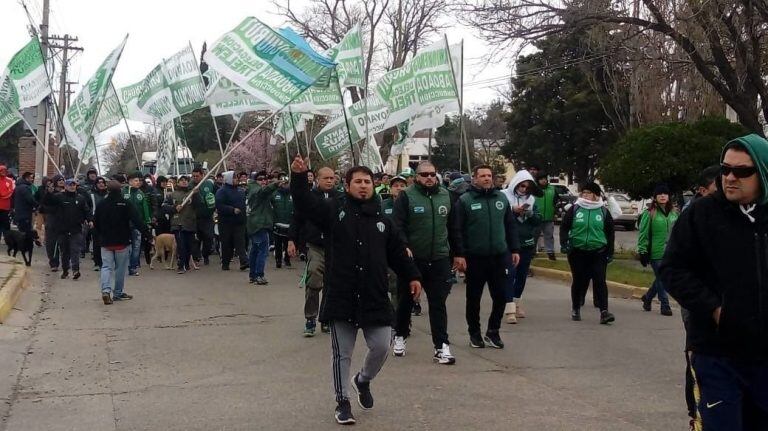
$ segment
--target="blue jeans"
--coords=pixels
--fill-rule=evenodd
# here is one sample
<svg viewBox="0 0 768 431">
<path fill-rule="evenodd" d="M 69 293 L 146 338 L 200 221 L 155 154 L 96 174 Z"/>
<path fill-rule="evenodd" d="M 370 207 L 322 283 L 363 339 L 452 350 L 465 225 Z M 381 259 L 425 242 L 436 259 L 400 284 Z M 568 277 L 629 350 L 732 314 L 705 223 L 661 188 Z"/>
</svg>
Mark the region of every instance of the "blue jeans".
<svg viewBox="0 0 768 431">
<path fill-rule="evenodd" d="M 757 363 L 741 362 L 727 358 L 698 354 L 694 352 L 691 356 L 691 366 L 696 384 L 699 388 L 697 403 L 704 431 L 743 431 L 768 429 L 768 366 Z"/>
<path fill-rule="evenodd" d="M 122 250 L 116 251 L 112 251 L 102 247 L 101 250 L 102 266 L 101 264 L 100 280 L 101 292 L 108 294 L 112 293 L 112 279 L 114 275 L 114 289 L 113 296 L 116 297 L 122 294 L 124 288 L 126 272 L 128 266 L 131 250 L 129 246 Z"/>
<path fill-rule="evenodd" d="M 253 279 L 264 276 L 264 270 L 269 252 L 269 230 L 263 228 L 250 236 L 249 266 L 249 275 L 250 279 Z"/>
<path fill-rule="evenodd" d="M 131 234 L 130 260 L 129 265 L 129 273 L 133 274 L 137 272 L 140 266 L 141 250 L 141 232 L 136 229 L 132 229 Z"/>
<path fill-rule="evenodd" d="M 655 277 L 655 279 L 653 283 L 646 294 L 647 300 L 650 301 L 658 294 L 659 300 L 663 308 L 669 307 L 669 299 L 667 294 L 665 290 L 659 277 L 659 268 L 661 264 L 662 260 L 651 260 L 650 264 L 653 270 Z"/>
<path fill-rule="evenodd" d="M 506 302 L 512 302 L 516 299 L 520 299 L 524 290 L 527 281 L 528 273 L 535 252 L 535 248 L 522 248 L 519 253 L 520 255 L 520 260 L 517 266 L 512 265 L 511 258 L 507 258 L 506 265 L 507 275 L 505 289 Z"/>
</svg>

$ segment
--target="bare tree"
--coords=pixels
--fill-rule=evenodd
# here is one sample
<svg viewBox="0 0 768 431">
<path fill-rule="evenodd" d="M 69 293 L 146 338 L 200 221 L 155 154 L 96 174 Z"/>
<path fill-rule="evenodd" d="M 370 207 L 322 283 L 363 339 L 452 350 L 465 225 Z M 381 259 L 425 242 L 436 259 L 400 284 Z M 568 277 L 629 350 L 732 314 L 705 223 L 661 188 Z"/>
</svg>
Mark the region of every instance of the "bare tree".
<svg viewBox="0 0 768 431">
<path fill-rule="evenodd" d="M 415 55 L 419 48 L 425 44 L 430 36 L 437 34 L 445 28 L 441 25 L 441 19 L 449 7 L 444 0 L 396 0 L 386 11 L 388 27 L 388 37 L 384 43 L 387 48 L 389 56 L 389 70 L 401 67 L 406 61 L 408 57 Z"/>
<path fill-rule="evenodd" d="M 609 2 L 604 0 L 464 0 L 459 7 L 459 15 L 483 34 L 487 40 L 496 46 L 518 50 L 533 41 L 551 35 L 609 24 L 613 31 L 621 31 L 628 35 L 641 35 L 650 33 L 661 36 L 656 45 L 656 52 L 674 52 L 678 56 L 669 60 L 689 65 L 738 115 L 740 122 L 751 130 L 762 134 L 761 115 L 768 117 L 768 96 L 766 52 L 768 32 L 768 6 L 764 1 L 744 0 L 712 0 L 697 2 L 686 0 L 617 0 Z M 676 87 L 673 92 L 683 91 L 684 87 Z"/>
<path fill-rule="evenodd" d="M 131 172 L 141 168 L 136 162 L 137 156 L 134 152 L 134 148 L 131 144 L 128 133 L 122 132 L 113 137 L 110 143 L 99 147 L 100 160 L 103 162 L 102 168 L 107 170 L 107 174 L 114 174 L 118 172 Z M 138 154 L 138 159 L 141 160 L 141 153 L 148 151 L 155 151 L 156 145 L 149 136 L 144 135 L 132 134 L 132 139 Z"/>
</svg>

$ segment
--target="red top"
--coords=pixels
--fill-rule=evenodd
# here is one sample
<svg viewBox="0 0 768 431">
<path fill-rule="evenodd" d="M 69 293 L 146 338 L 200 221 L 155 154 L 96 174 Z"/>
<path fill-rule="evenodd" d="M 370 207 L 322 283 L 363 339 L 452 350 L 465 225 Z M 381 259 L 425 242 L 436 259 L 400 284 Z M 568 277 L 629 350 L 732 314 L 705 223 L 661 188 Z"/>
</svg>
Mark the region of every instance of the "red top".
<svg viewBox="0 0 768 431">
<path fill-rule="evenodd" d="M 15 187 L 15 184 L 11 178 L 4 176 L 0 177 L 0 210 L 10 211 L 11 207 L 11 201 Z"/>
</svg>

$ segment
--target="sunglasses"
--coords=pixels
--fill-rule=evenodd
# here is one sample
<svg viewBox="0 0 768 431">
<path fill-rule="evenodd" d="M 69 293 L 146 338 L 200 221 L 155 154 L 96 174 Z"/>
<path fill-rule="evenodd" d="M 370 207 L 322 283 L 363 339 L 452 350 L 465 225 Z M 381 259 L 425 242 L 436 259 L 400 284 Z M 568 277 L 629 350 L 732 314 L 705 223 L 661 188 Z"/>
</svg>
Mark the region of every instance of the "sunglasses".
<svg viewBox="0 0 768 431">
<path fill-rule="evenodd" d="M 736 178 L 747 178 L 753 175 L 757 172 L 757 168 L 754 166 L 735 166 L 737 167 L 721 164 L 720 168 L 720 172 L 722 176 L 727 177 L 732 173 Z"/>
<path fill-rule="evenodd" d="M 425 178 L 432 177 L 436 177 L 436 173 L 434 172 L 422 172 L 418 173 L 419 176 Z"/>
</svg>

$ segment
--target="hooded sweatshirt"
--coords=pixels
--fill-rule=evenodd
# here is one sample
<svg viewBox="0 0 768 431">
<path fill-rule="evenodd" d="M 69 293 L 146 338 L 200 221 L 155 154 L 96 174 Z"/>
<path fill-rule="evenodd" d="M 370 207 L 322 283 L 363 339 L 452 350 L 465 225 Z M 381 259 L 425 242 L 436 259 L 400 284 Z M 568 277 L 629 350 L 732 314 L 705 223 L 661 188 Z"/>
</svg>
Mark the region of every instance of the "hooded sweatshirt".
<svg viewBox="0 0 768 431">
<path fill-rule="evenodd" d="M 238 226 L 243 226 L 246 222 L 246 195 L 244 191 L 235 186 L 235 175 L 234 171 L 223 172 L 224 184 L 216 193 L 215 198 L 215 202 L 220 224 L 228 224 Z M 236 215 L 235 209 L 240 210 Z"/>
<path fill-rule="evenodd" d="M 509 202 L 514 216 L 514 220 L 516 224 L 520 247 L 523 248 L 530 248 L 534 246 L 534 230 L 541 222 L 541 216 L 536 205 L 536 200 L 531 189 L 525 194 L 518 194 L 515 190 L 522 182 L 529 181 L 535 185 L 535 182 L 531 174 L 526 170 L 519 170 L 503 192 Z M 515 208 L 524 206 L 528 205 L 526 210 L 521 216 L 514 212 Z"/>
<path fill-rule="evenodd" d="M 764 364 L 768 361 L 768 190 L 768 141 L 754 134 L 735 139 L 726 145 L 721 157 L 722 161 L 726 151 L 736 144 L 744 146 L 758 170 L 757 174 L 761 185 L 761 193 L 754 204 L 744 205 L 729 201 L 724 194 L 720 176 L 716 181 L 718 191 L 712 195 L 696 200 L 680 215 L 672 231 L 660 269 L 660 276 L 665 288 L 679 304 L 690 312 L 687 330 L 687 346 L 695 353 L 732 358 Z M 714 321 L 713 311 L 720 307 L 719 323 Z"/>
</svg>

